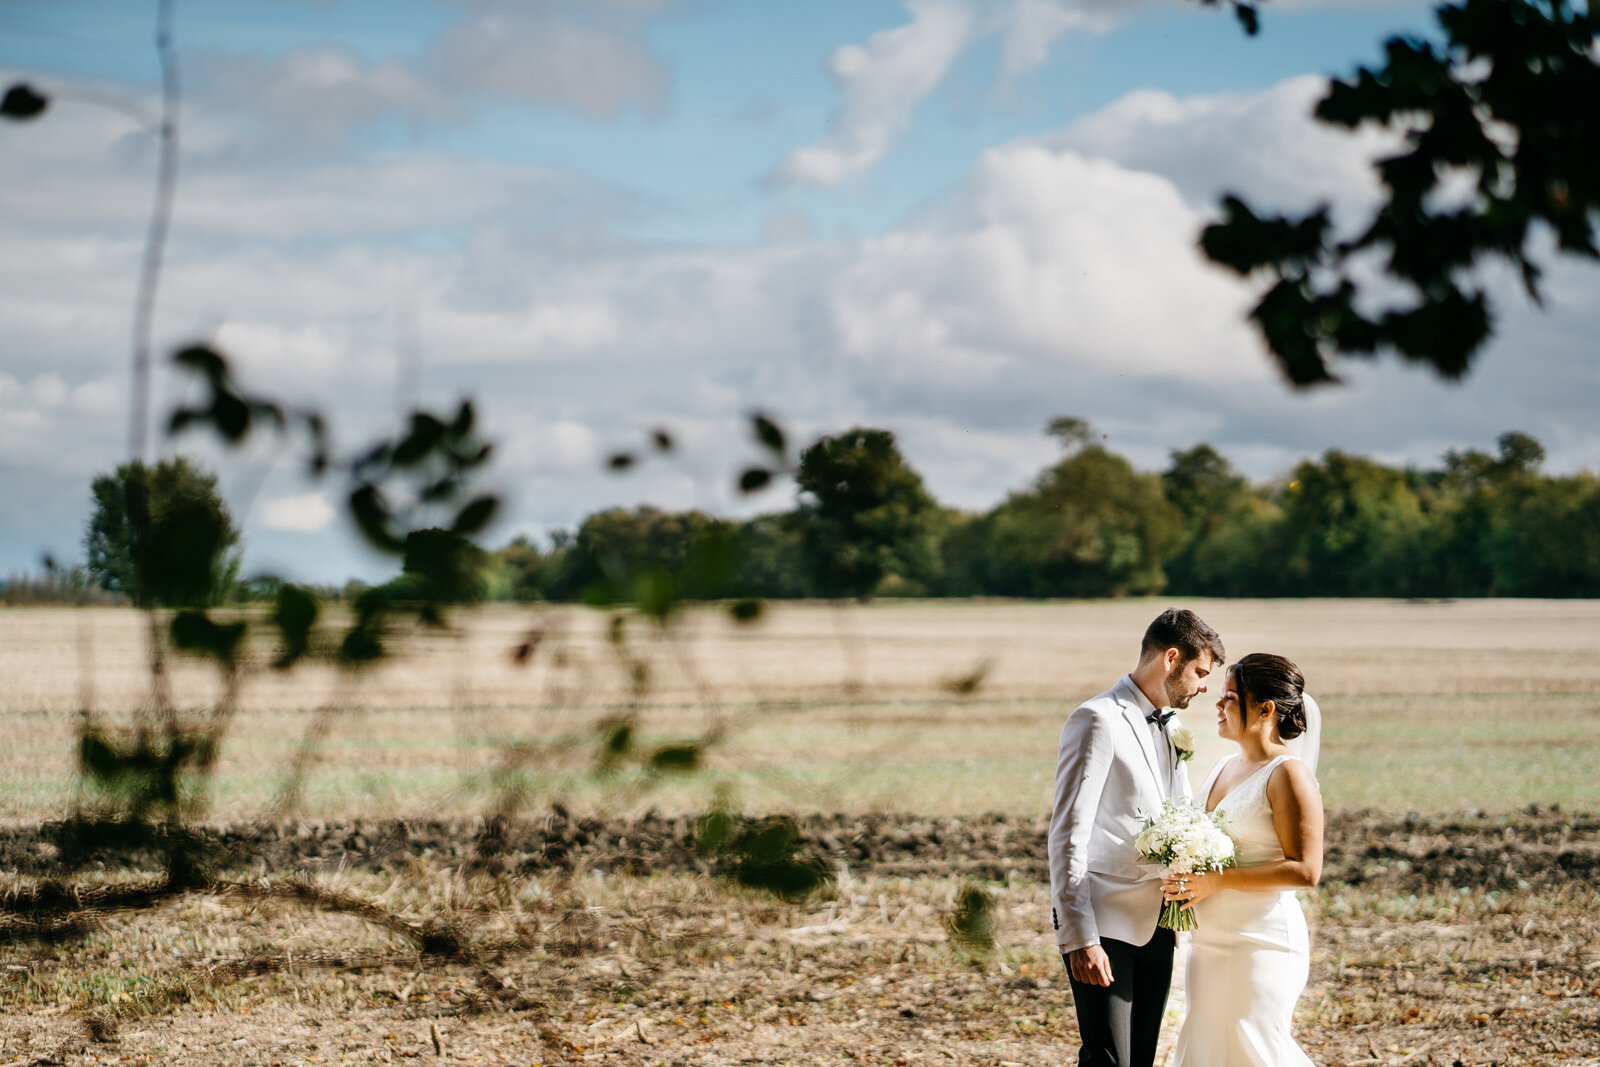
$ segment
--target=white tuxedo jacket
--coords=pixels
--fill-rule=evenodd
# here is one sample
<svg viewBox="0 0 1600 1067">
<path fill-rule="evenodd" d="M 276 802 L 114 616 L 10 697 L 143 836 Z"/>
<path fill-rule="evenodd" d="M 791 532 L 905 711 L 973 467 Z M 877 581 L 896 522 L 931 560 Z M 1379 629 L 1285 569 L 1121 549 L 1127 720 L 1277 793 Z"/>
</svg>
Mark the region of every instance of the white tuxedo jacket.
<svg viewBox="0 0 1600 1067">
<path fill-rule="evenodd" d="M 1059 950 L 1065 952 L 1099 943 L 1103 936 L 1138 946 L 1148 943 L 1155 930 L 1162 903 L 1161 867 L 1145 863 L 1133 843 L 1146 815 L 1157 813 L 1166 799 L 1189 799 L 1193 792 L 1170 739 L 1159 745 L 1145 716 L 1154 708 L 1128 675 L 1111 689 L 1082 704 L 1068 717 L 1060 735 L 1054 802 L 1048 838 L 1052 915 Z"/>
</svg>

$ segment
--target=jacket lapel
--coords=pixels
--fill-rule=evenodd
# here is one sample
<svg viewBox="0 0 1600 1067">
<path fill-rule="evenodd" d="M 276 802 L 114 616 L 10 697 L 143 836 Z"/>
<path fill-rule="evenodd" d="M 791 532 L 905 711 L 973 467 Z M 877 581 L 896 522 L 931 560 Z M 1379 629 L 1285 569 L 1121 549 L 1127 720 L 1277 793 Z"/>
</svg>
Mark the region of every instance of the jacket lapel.
<svg viewBox="0 0 1600 1067">
<path fill-rule="evenodd" d="M 1138 703 L 1131 695 L 1124 693 L 1118 695 L 1122 706 L 1124 719 L 1132 730 L 1156 787 L 1157 794 L 1164 800 L 1169 797 L 1168 778 L 1162 774 L 1160 768 L 1161 762 L 1155 750 L 1148 723 Z"/>
</svg>

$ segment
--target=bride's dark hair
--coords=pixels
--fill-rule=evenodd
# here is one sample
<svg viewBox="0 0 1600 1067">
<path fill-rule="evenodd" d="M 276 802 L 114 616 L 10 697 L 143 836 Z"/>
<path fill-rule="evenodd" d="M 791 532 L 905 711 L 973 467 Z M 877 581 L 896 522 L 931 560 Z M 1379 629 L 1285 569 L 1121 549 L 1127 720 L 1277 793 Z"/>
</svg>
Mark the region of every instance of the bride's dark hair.
<svg viewBox="0 0 1600 1067">
<path fill-rule="evenodd" d="M 1229 671 L 1240 696 L 1241 714 L 1246 714 L 1251 706 L 1270 699 L 1275 705 L 1279 737 L 1286 741 L 1299 736 L 1306 730 L 1303 675 L 1297 666 L 1285 657 L 1263 653 L 1252 653 L 1239 660 Z"/>
</svg>

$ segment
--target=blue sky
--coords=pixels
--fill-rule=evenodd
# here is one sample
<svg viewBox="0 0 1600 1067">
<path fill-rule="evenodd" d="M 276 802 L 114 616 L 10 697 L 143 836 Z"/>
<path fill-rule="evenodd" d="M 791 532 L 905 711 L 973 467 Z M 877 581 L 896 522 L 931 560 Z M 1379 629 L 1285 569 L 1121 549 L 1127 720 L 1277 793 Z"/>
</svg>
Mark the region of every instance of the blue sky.
<svg viewBox="0 0 1600 1067">
<path fill-rule="evenodd" d="M 784 486 L 750 502 L 728 492 L 744 413 L 762 407 L 808 436 L 863 423 L 890 427 L 941 500 L 980 509 L 1028 482 L 1053 454 L 1040 429 L 1051 414 L 1083 414 L 1139 465 L 1158 470 L 1170 450 L 1209 439 L 1258 479 L 1332 446 L 1418 464 L 1519 428 L 1545 441 L 1553 470 L 1593 467 L 1600 434 L 1590 426 L 1593 269 L 1556 268 L 1546 314 L 1534 315 L 1506 284 L 1500 336 L 1463 386 L 1387 364 L 1355 366 L 1341 389 L 1290 394 L 1241 320 L 1253 290 L 1199 262 L 1193 239 L 1225 189 L 1283 207 L 1371 202 L 1366 165 L 1383 138 L 1334 136 L 1305 117 L 1323 78 L 1375 59 L 1385 36 L 1432 30 L 1427 4 L 1335 1 L 1266 5 L 1261 36 L 1247 39 L 1229 13 L 1178 0 L 854 0 L 785 4 L 761 0 L 279 0 L 179 3 L 175 33 L 185 87 L 182 185 L 156 335 L 162 349 L 202 336 L 225 348 L 255 388 L 325 406 L 351 448 L 394 421 L 398 405 L 477 396 L 502 452 L 494 476 L 511 503 L 492 540 L 573 524 L 597 507 L 645 502 L 734 513 L 789 506 Z M 125 435 L 127 324 L 155 157 L 150 133 L 94 98 L 154 110 L 153 1 L 0 0 L 0 69 L 59 98 L 41 122 L 0 128 L 0 229 L 9 248 L 0 285 L 0 573 L 33 567 L 41 552 L 78 558 L 90 477 L 117 462 Z M 309 483 L 264 447 L 237 457 L 207 453 L 247 530 L 247 566 L 320 581 L 383 573 L 335 515 L 336 487 Z M 684 459 L 617 477 L 599 473 L 602 457 L 661 424 L 685 441 Z M 178 401 L 182 384 L 160 376 L 157 405 Z"/>
</svg>

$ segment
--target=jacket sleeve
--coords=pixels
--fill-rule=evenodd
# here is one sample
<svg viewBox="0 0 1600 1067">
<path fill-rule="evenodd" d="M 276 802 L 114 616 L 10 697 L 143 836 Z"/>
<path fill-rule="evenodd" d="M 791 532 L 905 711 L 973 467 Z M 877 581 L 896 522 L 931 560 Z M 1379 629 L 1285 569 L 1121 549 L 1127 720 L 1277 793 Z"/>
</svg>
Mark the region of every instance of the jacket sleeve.
<svg viewBox="0 0 1600 1067">
<path fill-rule="evenodd" d="M 1063 953 L 1099 943 L 1100 938 L 1093 913 L 1088 875 L 1089 846 L 1098 809 L 1112 759 L 1113 743 L 1110 731 L 1111 721 L 1103 710 L 1085 704 L 1069 716 L 1060 734 L 1054 800 L 1047 845 L 1051 884 L 1052 921 L 1058 946 Z"/>
</svg>

